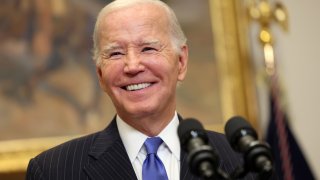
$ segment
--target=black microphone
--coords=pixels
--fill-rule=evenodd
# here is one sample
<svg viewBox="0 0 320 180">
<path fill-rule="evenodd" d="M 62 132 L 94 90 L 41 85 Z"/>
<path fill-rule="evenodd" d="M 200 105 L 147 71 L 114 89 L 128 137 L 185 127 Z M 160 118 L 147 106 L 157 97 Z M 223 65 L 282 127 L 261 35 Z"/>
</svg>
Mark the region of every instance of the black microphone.
<svg viewBox="0 0 320 180">
<path fill-rule="evenodd" d="M 244 154 L 245 167 L 246 171 L 250 171 L 257 172 L 261 174 L 265 174 L 267 175 L 272 173 L 273 169 L 273 160 L 271 150 L 268 144 L 264 142 L 259 141 L 257 134 L 253 127 L 243 118 L 239 116 L 235 116 L 230 119 L 227 123 L 225 127 L 225 131 L 227 138 L 233 149 L 239 152 Z M 239 178 L 238 176 L 234 178 Z"/>
<path fill-rule="evenodd" d="M 219 162 L 219 158 L 208 143 L 208 138 L 206 132 L 200 122 L 192 118 L 181 121 L 178 127 L 178 134 L 180 141 L 182 149 L 188 153 L 188 163 L 190 167 L 192 173 L 198 176 L 209 179 L 217 176 L 217 171 Z"/>
</svg>

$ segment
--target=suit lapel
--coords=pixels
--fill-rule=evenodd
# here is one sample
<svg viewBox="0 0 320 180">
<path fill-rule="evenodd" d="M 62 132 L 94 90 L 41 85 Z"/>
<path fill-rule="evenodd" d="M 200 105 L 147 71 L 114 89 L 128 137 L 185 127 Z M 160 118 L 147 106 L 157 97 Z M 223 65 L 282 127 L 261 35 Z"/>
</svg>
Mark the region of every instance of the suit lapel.
<svg viewBox="0 0 320 180">
<path fill-rule="evenodd" d="M 114 118 L 108 127 L 103 131 L 99 134 L 97 138 L 93 144 L 91 149 L 89 152 L 89 156 L 91 156 L 88 163 L 84 169 L 90 178 L 95 180 L 104 179 L 137 179 L 133 168 L 121 139 L 118 130 L 116 123 L 115 118 Z"/>
</svg>

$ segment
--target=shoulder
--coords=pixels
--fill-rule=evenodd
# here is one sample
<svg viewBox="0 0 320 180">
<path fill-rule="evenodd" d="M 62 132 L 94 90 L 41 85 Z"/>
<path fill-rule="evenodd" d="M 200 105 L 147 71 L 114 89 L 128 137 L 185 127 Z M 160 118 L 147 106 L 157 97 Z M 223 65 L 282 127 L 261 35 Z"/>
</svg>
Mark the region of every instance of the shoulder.
<svg viewBox="0 0 320 180">
<path fill-rule="evenodd" d="M 238 161 L 242 160 L 241 159 L 241 158 L 240 154 L 239 154 L 232 149 L 225 135 L 224 134 L 212 131 L 207 131 L 208 139 L 209 137 L 209 142 L 216 152 L 222 159 L 222 161 L 227 161 L 223 158 L 227 157 L 230 158 L 230 157 L 234 158 Z"/>
<path fill-rule="evenodd" d="M 221 133 L 213 131 L 207 131 L 207 134 L 209 139 L 209 143 L 215 148 L 216 148 L 218 152 L 222 154 L 227 153 L 235 153 L 234 151 L 231 147 L 225 135 Z"/>
<path fill-rule="evenodd" d="M 92 159 L 97 157 L 104 153 L 110 147 L 112 147 L 115 142 L 121 141 L 119 135 L 115 120 L 112 120 L 106 129 L 98 132 L 77 138 L 71 140 L 61 144 L 43 152 L 34 158 L 30 160 L 27 171 L 27 176 L 26 174 L 28 180 L 37 179 L 46 179 L 49 177 L 53 179 L 80 179 L 87 176 L 83 170 L 84 168 Z"/>
<path fill-rule="evenodd" d="M 227 143 L 228 143 L 225 135 L 221 133 L 215 131 L 207 130 L 207 134 L 209 138 L 210 141 L 214 141 L 215 139 L 219 144 L 220 142 Z"/>
<path fill-rule="evenodd" d="M 46 177 L 53 177 L 56 179 L 62 179 L 66 177 L 70 177 L 74 175 L 69 172 L 75 172 L 81 169 L 88 161 L 88 153 L 95 140 L 100 132 L 80 137 L 61 144 L 43 152 L 38 155 L 34 158 L 30 160 L 27 171 L 27 179 L 46 179 Z"/>
<path fill-rule="evenodd" d="M 63 143 L 59 145 L 45 151 L 36 156 L 34 159 L 39 165 L 45 167 L 45 164 L 58 164 L 62 162 L 60 161 L 67 161 L 70 159 L 74 159 L 74 158 L 82 156 L 88 152 L 93 143 L 97 136 L 100 132 L 99 132 L 92 134 L 73 139 L 69 141 Z"/>
<path fill-rule="evenodd" d="M 73 163 L 81 161 L 85 162 L 88 157 L 89 152 L 93 151 L 99 148 L 103 151 L 106 148 L 100 148 L 104 143 L 107 144 L 113 142 L 118 137 L 118 133 L 115 121 L 113 120 L 104 130 L 100 131 L 87 135 L 79 137 L 63 143 L 50 149 L 43 152 L 34 158 L 32 159 L 44 167 L 48 164 L 52 165 L 53 164 L 57 165 L 61 165 L 62 161 L 69 163 L 71 160 Z"/>
</svg>

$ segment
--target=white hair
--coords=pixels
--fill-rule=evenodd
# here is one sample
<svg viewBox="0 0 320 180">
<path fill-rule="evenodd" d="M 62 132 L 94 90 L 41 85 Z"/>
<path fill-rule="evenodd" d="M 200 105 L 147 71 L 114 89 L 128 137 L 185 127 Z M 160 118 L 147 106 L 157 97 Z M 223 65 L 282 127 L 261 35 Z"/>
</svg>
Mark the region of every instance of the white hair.
<svg viewBox="0 0 320 180">
<path fill-rule="evenodd" d="M 180 47 L 184 45 L 185 45 L 187 40 L 174 12 L 168 5 L 163 2 L 159 0 L 115 0 L 107 5 L 99 12 L 94 29 L 93 36 L 93 59 L 97 65 L 100 64 L 100 59 L 99 38 L 99 27 L 101 22 L 101 18 L 114 11 L 123 8 L 133 6 L 139 4 L 153 4 L 158 6 L 164 9 L 167 15 L 167 17 L 169 21 L 169 31 L 171 35 L 171 38 L 172 44 L 177 53 L 180 53 Z"/>
</svg>

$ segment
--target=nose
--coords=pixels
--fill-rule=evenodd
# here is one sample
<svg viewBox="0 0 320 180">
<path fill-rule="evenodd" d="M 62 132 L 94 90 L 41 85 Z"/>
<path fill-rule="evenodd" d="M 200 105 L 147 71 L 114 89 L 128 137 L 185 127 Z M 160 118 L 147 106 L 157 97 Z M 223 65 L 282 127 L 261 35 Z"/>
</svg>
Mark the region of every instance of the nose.
<svg viewBox="0 0 320 180">
<path fill-rule="evenodd" d="M 141 57 L 140 56 L 133 52 L 129 52 L 126 57 L 125 62 L 124 72 L 127 74 L 129 74 L 134 75 L 144 71 L 145 70 L 145 66 L 143 65 Z"/>
</svg>

